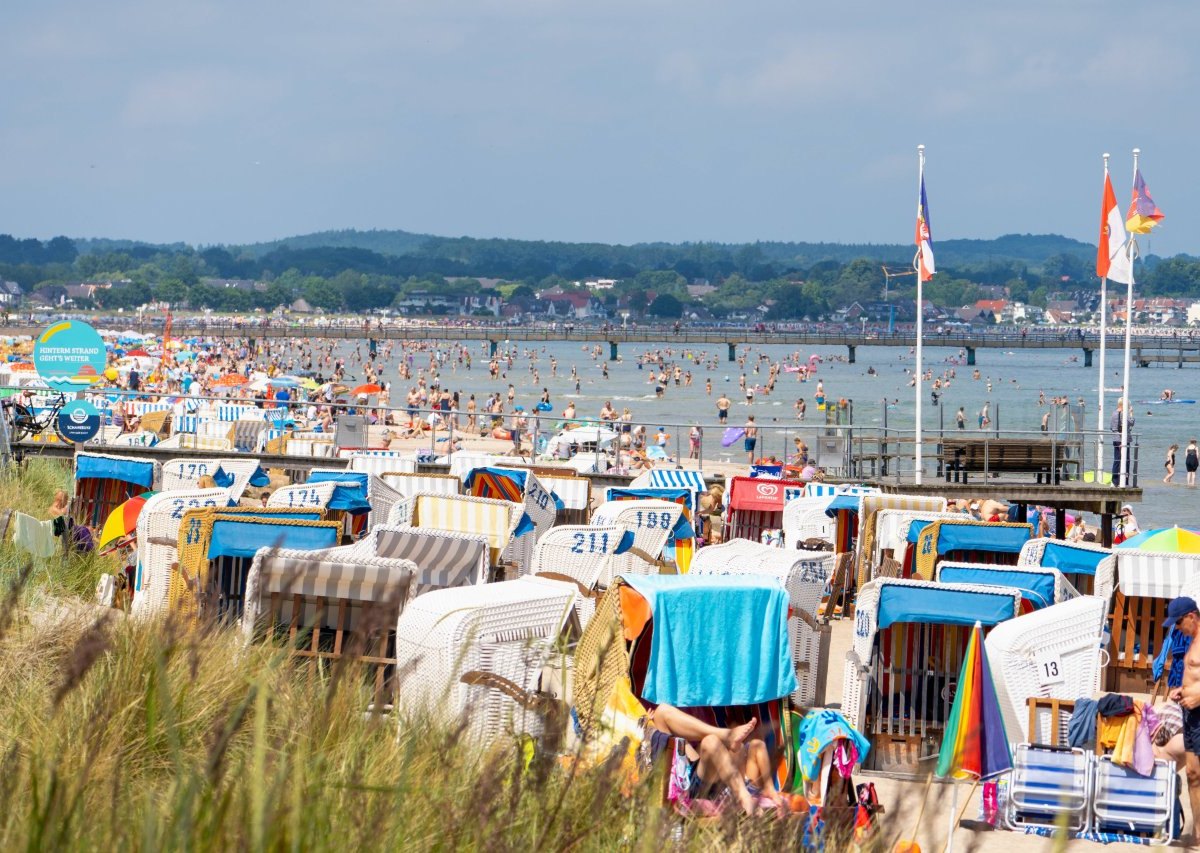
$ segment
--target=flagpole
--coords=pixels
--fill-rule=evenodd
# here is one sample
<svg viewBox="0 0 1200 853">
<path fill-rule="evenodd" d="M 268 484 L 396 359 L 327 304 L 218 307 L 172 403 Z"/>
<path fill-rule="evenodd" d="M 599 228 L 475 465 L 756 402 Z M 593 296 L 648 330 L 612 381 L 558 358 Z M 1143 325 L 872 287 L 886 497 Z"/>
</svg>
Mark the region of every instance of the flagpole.
<svg viewBox="0 0 1200 853">
<path fill-rule="evenodd" d="M 1100 299 L 1099 358 L 1099 380 L 1097 414 L 1098 434 L 1096 472 L 1097 483 L 1103 483 L 1105 432 L 1106 427 L 1105 420 L 1106 342 L 1106 301 L 1107 274 L 1102 277 Z M 1108 166 L 1110 154 L 1106 152 L 1103 156 L 1105 177 L 1107 186 L 1109 171 Z M 1102 216 L 1108 212 L 1104 211 Z M 1109 251 L 1106 246 L 1105 251 Z"/>
<path fill-rule="evenodd" d="M 923 275 L 921 265 L 921 246 L 918 245 L 917 254 L 914 260 L 917 281 L 916 334 L 915 355 L 916 361 L 915 402 L 915 484 L 919 486 L 922 482 L 923 457 L 922 410 L 923 372 Z M 921 143 L 918 147 L 919 171 L 917 202 L 918 217 L 923 216 L 921 193 L 925 158 L 924 151 L 925 146 Z"/>
<path fill-rule="evenodd" d="M 1134 252 L 1136 245 L 1134 231 L 1129 232 L 1126 248 L 1130 262 L 1126 299 L 1125 349 L 1124 354 L 1122 397 L 1124 402 L 1121 429 L 1120 458 L 1120 487 L 1127 487 L 1129 478 L 1129 422 L 1131 415 L 1132 403 L 1130 399 L 1130 374 L 1134 277 L 1133 268 Z M 1134 163 L 1134 184 L 1136 181 L 1140 149 L 1135 147 L 1132 152 Z"/>
</svg>

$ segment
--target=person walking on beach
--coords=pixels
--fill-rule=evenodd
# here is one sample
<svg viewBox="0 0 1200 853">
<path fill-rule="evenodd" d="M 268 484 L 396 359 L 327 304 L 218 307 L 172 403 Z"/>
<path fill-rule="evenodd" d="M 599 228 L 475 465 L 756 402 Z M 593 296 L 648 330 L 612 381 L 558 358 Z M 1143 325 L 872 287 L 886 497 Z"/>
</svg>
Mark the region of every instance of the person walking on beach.
<svg viewBox="0 0 1200 853">
<path fill-rule="evenodd" d="M 1191 438 L 1185 450 L 1186 485 L 1190 487 L 1195 487 L 1196 483 L 1196 473 L 1198 468 L 1200 468 L 1200 448 L 1198 448 L 1196 438 Z"/>
<path fill-rule="evenodd" d="M 961 430 L 965 430 L 965 411 L 964 407 L 960 406 L 956 414 L 956 421 L 957 429 Z"/>
<path fill-rule="evenodd" d="M 718 421 L 723 424 L 727 422 L 728 415 L 731 402 L 723 392 L 716 402 L 718 413 Z"/>
<path fill-rule="evenodd" d="M 689 459 L 698 459 L 699 457 L 702 438 L 702 428 L 698 425 L 692 425 L 689 432 Z"/>
<path fill-rule="evenodd" d="M 744 450 L 747 452 L 750 464 L 753 464 L 755 447 L 756 447 L 758 429 L 753 415 L 750 415 L 744 427 Z"/>
<path fill-rule="evenodd" d="M 1178 444 L 1172 444 L 1168 449 L 1165 461 L 1165 466 L 1166 474 L 1162 482 L 1169 484 L 1171 483 L 1175 472 L 1176 464 L 1176 454 L 1178 450 Z"/>
<path fill-rule="evenodd" d="M 1185 765 L 1189 796 L 1193 817 L 1193 838 L 1197 835 L 1196 828 L 1200 813 L 1200 642 L 1195 642 L 1200 629 L 1200 609 L 1193 597 L 1181 596 L 1172 600 L 1167 609 L 1167 616 L 1163 626 L 1168 632 L 1173 626 L 1192 640 L 1184 659 L 1182 686 L 1170 692 L 1169 698 L 1184 707 L 1183 728 L 1184 745 L 1186 752 Z"/>
</svg>

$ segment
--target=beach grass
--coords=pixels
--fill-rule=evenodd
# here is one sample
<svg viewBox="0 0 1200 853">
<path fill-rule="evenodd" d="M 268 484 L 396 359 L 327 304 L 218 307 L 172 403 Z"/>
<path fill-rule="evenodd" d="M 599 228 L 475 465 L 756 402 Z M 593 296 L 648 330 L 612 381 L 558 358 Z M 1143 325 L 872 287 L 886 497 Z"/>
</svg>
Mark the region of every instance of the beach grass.
<svg viewBox="0 0 1200 853">
<path fill-rule="evenodd" d="M 247 644 L 233 627 L 187 624 L 174 618 L 139 622 L 90 603 L 99 572 L 114 569 L 97 556 L 30 562 L 7 544 L 0 551 L 0 789 L 0 841 L 7 849 L 254 850 L 533 850 L 784 849 L 798 846 L 800 822 L 728 817 L 712 822 L 684 821 L 662 805 L 662 778 L 654 776 L 631 788 L 616 761 L 585 768 L 569 755 L 532 754 L 518 737 L 503 738 L 486 748 L 469 742 L 464 723 L 450 716 L 401 721 L 395 714 L 368 714 L 370 695 L 365 675 L 352 662 L 314 673 L 269 644 Z M 64 480 L 32 463 L 19 482 L 0 480 L 0 495 L 44 507 Z"/>
</svg>

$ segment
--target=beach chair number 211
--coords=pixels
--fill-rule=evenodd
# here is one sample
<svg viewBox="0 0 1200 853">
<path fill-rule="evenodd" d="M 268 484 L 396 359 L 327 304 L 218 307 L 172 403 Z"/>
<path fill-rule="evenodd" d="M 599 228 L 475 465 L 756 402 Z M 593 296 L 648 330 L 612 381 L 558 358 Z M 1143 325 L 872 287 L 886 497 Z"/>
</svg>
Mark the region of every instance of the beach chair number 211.
<svg viewBox="0 0 1200 853">
<path fill-rule="evenodd" d="M 586 534 L 577 531 L 573 536 L 573 543 L 571 547 L 571 553 L 575 554 L 592 553 L 606 553 L 608 549 L 609 535 L 606 531 L 598 534 L 594 532 Z"/>
</svg>

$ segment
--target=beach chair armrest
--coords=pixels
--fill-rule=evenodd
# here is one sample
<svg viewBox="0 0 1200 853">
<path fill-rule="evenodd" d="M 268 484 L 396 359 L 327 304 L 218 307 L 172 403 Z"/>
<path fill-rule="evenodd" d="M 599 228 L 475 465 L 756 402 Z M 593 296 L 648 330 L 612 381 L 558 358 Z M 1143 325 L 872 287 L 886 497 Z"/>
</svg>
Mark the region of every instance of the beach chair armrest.
<svg viewBox="0 0 1200 853">
<path fill-rule="evenodd" d="M 462 674 L 459 681 L 470 686 L 480 686 L 498 690 L 528 710 L 550 715 L 566 709 L 562 701 L 541 692 L 527 690 L 515 682 L 497 674 L 480 670 L 472 670 Z"/>
<path fill-rule="evenodd" d="M 556 581 L 568 583 L 576 587 L 579 594 L 585 598 L 599 598 L 600 594 L 598 590 L 586 586 L 571 576 L 562 573 L 550 571 L 541 571 L 536 573 L 536 576 Z"/>
</svg>

